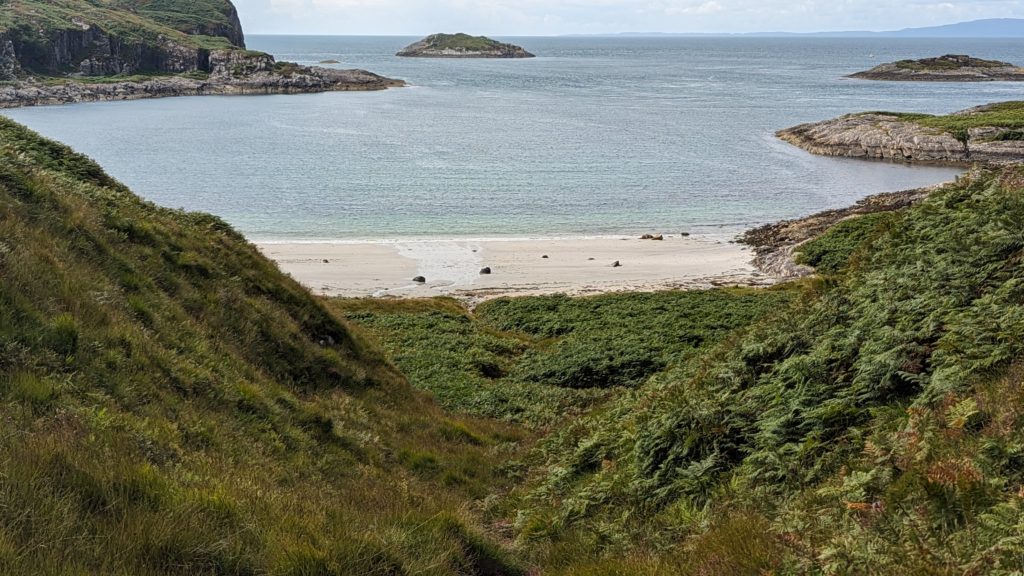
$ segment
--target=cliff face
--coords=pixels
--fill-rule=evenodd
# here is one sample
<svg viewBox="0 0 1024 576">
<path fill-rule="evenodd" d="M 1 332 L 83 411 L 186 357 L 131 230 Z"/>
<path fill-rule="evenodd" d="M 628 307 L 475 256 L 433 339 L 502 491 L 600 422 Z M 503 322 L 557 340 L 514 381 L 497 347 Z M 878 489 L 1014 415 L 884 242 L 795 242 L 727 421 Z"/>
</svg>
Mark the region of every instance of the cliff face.
<svg viewBox="0 0 1024 576">
<path fill-rule="evenodd" d="M 154 43 L 135 41 L 109 34 L 98 26 L 84 24 L 80 27 L 46 31 L 18 28 L 0 34 L 0 46 L 6 47 L 0 54 L 0 59 L 13 64 L 12 77 L 20 70 L 45 75 L 76 73 L 87 76 L 97 76 L 145 72 L 156 73 L 174 73 L 209 70 L 209 50 L 189 46 L 167 39 Z"/>
<path fill-rule="evenodd" d="M 37 0 L 12 0 L 8 23 L 0 17 L 0 77 L 13 78 L 21 72 L 51 76 L 73 74 L 96 76 L 120 74 L 204 72 L 212 71 L 209 60 L 212 49 L 244 48 L 244 37 L 236 9 L 229 0 L 197 0 L 187 3 L 182 0 L 165 0 L 149 2 L 123 0 L 112 7 L 76 0 L 58 0 L 42 3 Z"/>
<path fill-rule="evenodd" d="M 777 132 L 778 137 L 812 153 L 822 155 L 910 162 L 962 165 L 970 165 L 974 163 L 1005 164 L 1024 160 L 1024 141 L 1012 138 L 1020 131 L 994 126 L 971 127 L 956 134 L 951 132 L 924 126 L 896 115 L 880 113 L 868 113 L 847 116 L 822 122 L 805 124 Z"/>
<path fill-rule="evenodd" d="M 15 78 L 20 71 L 20 64 L 16 55 L 12 41 L 0 38 L 0 81 L 9 80 Z"/>
</svg>

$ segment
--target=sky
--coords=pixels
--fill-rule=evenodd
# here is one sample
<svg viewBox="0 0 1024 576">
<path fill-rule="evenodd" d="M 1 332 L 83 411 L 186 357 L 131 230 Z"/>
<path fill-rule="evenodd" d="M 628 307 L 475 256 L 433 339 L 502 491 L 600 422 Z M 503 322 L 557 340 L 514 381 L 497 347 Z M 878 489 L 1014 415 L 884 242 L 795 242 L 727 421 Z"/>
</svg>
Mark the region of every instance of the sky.
<svg viewBox="0 0 1024 576">
<path fill-rule="evenodd" d="M 629 32 L 801 32 L 851 30 L 888 30 L 945 24 L 985 18 L 1024 17 L 1024 0 L 657 0 L 233 0 L 248 34 L 421 35 L 437 32 L 463 32 L 498 36 L 582 34 Z"/>
</svg>

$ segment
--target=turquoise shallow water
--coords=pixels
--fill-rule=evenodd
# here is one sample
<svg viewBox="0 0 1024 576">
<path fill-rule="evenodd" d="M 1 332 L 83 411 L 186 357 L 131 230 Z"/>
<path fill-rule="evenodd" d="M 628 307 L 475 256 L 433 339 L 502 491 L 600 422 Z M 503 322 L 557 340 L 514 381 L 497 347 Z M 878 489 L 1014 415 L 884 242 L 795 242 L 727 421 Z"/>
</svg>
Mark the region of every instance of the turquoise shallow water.
<svg viewBox="0 0 1024 576">
<path fill-rule="evenodd" d="M 844 79 L 843 75 L 889 60 L 953 52 L 1024 63 L 1024 45 L 1016 41 L 807 39 L 690 39 L 512 38 L 541 57 L 527 61 L 397 59 L 392 53 L 415 39 L 387 37 L 253 37 L 249 39 L 250 47 L 275 53 L 280 59 L 311 63 L 329 59 L 408 80 L 412 87 L 379 93 L 341 93 L 289 96 L 183 98 L 4 111 L 6 115 L 91 156 L 140 194 L 162 205 L 214 212 L 255 240 L 329 240 L 425 237 L 595 235 L 660 231 L 726 231 L 848 204 L 870 193 L 916 187 L 950 179 L 957 171 L 814 157 L 775 140 L 775 129 L 855 111 L 889 109 L 940 113 L 997 100 L 1022 99 L 1024 87 L 1010 83 L 974 84 L 877 83 Z"/>
</svg>

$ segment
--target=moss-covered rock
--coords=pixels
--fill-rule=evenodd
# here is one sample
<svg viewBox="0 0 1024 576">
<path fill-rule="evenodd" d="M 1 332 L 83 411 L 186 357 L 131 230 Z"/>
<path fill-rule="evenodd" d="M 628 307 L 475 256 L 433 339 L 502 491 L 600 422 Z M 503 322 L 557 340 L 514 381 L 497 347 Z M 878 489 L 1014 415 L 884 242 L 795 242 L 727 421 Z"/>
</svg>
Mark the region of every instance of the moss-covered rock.
<svg viewBox="0 0 1024 576">
<path fill-rule="evenodd" d="M 531 58 L 535 56 L 521 47 L 512 44 L 504 43 L 482 36 L 475 37 L 462 33 L 456 34 L 434 34 L 399 51 L 397 55 L 403 57 L 454 58 Z"/>
<path fill-rule="evenodd" d="M 986 60 L 963 55 L 945 55 L 940 57 L 915 60 L 904 60 L 880 65 L 870 70 L 853 74 L 849 77 L 870 80 L 897 81 L 936 81 L 959 82 L 1012 81 L 1024 81 L 1024 69 L 1010 63 L 992 60 Z"/>
</svg>

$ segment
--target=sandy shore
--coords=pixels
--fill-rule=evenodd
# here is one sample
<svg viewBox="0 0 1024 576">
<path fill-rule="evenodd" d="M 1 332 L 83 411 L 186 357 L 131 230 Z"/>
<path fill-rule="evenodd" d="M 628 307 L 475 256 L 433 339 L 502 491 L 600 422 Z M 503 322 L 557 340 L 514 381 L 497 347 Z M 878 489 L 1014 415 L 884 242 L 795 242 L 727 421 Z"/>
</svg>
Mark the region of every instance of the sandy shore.
<svg viewBox="0 0 1024 576">
<path fill-rule="evenodd" d="M 369 296 L 422 297 L 446 295 L 482 300 L 500 296 L 563 293 L 577 295 L 621 291 L 645 291 L 675 288 L 694 288 L 738 284 L 755 285 L 772 283 L 749 263 L 754 256 L 748 247 L 721 238 L 674 236 L 658 241 L 619 237 L 576 239 L 503 239 L 325 243 L 263 243 L 257 245 L 285 271 L 317 293 L 332 296 L 361 297 Z M 420 275 L 428 281 L 421 285 L 411 280 Z M 491 275 L 480 274 L 483 267 L 491 267 Z M 612 267 L 617 260 L 621 267 Z"/>
</svg>

